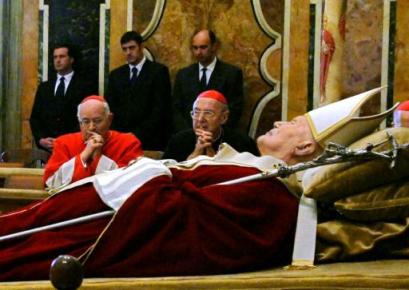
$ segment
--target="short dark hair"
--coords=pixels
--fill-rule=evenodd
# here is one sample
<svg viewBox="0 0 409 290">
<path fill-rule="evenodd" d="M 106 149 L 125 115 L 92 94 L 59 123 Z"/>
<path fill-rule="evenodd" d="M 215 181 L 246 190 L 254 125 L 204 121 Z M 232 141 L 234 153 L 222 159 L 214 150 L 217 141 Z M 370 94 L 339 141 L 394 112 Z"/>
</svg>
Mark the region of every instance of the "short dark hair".
<svg viewBox="0 0 409 290">
<path fill-rule="evenodd" d="M 131 41 L 134 41 L 138 43 L 139 45 L 142 44 L 143 40 L 142 36 L 137 32 L 135 31 L 126 31 L 122 36 L 120 40 L 121 45 L 122 45 Z"/>
<path fill-rule="evenodd" d="M 73 58 L 76 59 L 77 55 L 76 51 L 75 50 L 72 45 L 65 43 L 59 43 L 54 46 L 53 53 L 56 49 L 61 48 L 66 48 L 68 53 L 68 56 Z"/>
</svg>

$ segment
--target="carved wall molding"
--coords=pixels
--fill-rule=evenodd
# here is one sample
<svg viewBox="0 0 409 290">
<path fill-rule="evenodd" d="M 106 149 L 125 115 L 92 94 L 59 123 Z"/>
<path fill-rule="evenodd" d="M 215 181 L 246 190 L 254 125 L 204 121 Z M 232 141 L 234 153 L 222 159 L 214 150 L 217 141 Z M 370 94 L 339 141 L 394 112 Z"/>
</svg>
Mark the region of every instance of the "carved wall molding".
<svg viewBox="0 0 409 290">
<path fill-rule="evenodd" d="M 263 79 L 272 86 L 273 86 L 273 90 L 261 97 L 254 110 L 250 125 L 249 131 L 249 135 L 253 138 L 256 136 L 257 130 L 261 115 L 265 108 L 268 103 L 273 99 L 280 95 L 281 84 L 282 84 L 281 80 L 274 78 L 269 72 L 267 68 L 267 59 L 273 52 L 281 49 L 282 35 L 276 31 L 269 25 L 264 16 L 260 2 L 260 0 L 252 0 L 252 6 L 255 17 L 260 27 L 273 41 L 265 50 L 262 55 L 260 59 L 260 72 Z"/>
</svg>

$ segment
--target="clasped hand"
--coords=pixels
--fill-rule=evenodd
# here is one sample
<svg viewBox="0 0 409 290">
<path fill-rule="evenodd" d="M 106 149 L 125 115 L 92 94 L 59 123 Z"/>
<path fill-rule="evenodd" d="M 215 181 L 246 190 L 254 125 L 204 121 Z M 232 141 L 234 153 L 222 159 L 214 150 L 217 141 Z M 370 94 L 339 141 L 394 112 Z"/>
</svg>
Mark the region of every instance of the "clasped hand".
<svg viewBox="0 0 409 290">
<path fill-rule="evenodd" d="M 200 155 L 206 155 L 211 157 L 215 155 L 215 152 L 212 146 L 213 140 L 214 140 L 212 132 L 201 129 L 196 129 L 195 132 L 197 138 L 194 151 L 192 153 L 188 158 L 189 159 L 193 158 Z"/>
<path fill-rule="evenodd" d="M 86 133 L 89 135 L 89 136 L 86 142 L 86 146 L 84 150 L 83 150 L 81 154 L 81 158 L 84 163 L 86 163 L 90 161 L 101 154 L 101 151 L 103 146 L 105 142 L 104 138 L 102 136 L 95 132 L 90 131 Z"/>
</svg>

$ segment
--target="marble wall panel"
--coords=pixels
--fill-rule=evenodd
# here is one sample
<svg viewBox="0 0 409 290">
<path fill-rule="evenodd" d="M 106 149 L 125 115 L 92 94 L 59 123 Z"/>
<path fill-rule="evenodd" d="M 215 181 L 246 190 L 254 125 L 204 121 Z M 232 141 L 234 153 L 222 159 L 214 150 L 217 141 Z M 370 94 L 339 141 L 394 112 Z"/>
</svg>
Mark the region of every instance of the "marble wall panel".
<svg viewBox="0 0 409 290">
<path fill-rule="evenodd" d="M 272 52 L 267 59 L 267 70 L 271 76 L 275 79 L 280 80 L 281 78 L 282 57 L 282 51 L 281 49 L 277 49 Z"/>
<path fill-rule="evenodd" d="M 111 0 L 111 7 L 110 12 L 111 20 L 110 18 L 109 56 L 109 71 L 125 63 L 125 59 L 122 53 L 120 43 L 120 39 L 122 35 L 127 29 L 127 0 Z"/>
<path fill-rule="evenodd" d="M 260 0 L 261 7 L 263 11 L 263 13 L 268 24 L 272 29 L 278 32 L 282 32 L 283 31 L 284 21 L 284 1 L 266 0 Z M 296 2 L 302 2 L 303 0 L 299 1 Z M 306 1 L 303 2 L 309 2 L 308 0 Z"/>
<path fill-rule="evenodd" d="M 264 51 L 260 57 L 266 57 L 267 71 L 270 76 L 280 83 L 280 88 L 282 88 L 282 66 L 283 50 L 282 52 L 284 37 L 283 33 L 284 31 L 284 22 L 285 6 L 283 1 L 262 0 L 260 3 L 260 8 L 269 28 L 282 37 L 277 39 L 271 38 L 267 48 L 274 46 L 278 40 L 281 43 L 268 55 L 264 55 L 268 51 Z M 274 122 L 282 119 L 282 99 L 281 94 L 282 90 L 279 89 L 278 95 L 271 99 L 266 105 L 260 115 L 260 117 L 255 134 L 256 137 L 271 129 Z M 251 108 L 245 108 L 246 112 L 253 114 L 255 110 L 248 110 Z M 262 95 L 258 97 L 258 101 L 267 96 Z M 270 89 L 266 94 L 270 92 Z"/>
<path fill-rule="evenodd" d="M 409 63 L 409 1 L 397 1 L 396 22 L 396 37 L 395 62 L 395 66 L 394 99 L 395 102 L 409 99 L 409 72 L 408 74 Z"/>
<path fill-rule="evenodd" d="M 132 24 L 135 30 L 141 33 L 147 28 L 153 17 L 154 13 L 155 6 L 157 1 L 147 0 L 136 0 L 138 1 L 133 1 L 133 9 L 132 13 L 133 15 L 132 20 L 133 18 L 133 22 Z"/>
<path fill-rule="evenodd" d="M 281 34 L 282 38 L 282 48 L 271 54 L 267 60 L 269 73 L 280 81 L 282 86 L 282 90 L 279 95 L 268 103 L 260 118 L 256 136 L 262 134 L 271 128 L 274 122 L 282 119 L 289 120 L 306 112 L 308 105 L 308 66 L 309 28 L 309 21 L 310 1 L 306 0 L 298 1 L 262 1 L 262 7 L 266 20 L 273 29 Z M 289 17 L 288 35 L 285 34 L 284 27 L 284 17 Z M 289 55 L 283 55 L 282 49 L 286 44 L 289 48 Z M 282 78 L 283 74 L 287 76 L 287 79 Z"/>
<path fill-rule="evenodd" d="M 310 6 L 310 1 L 306 0 L 301 1 L 292 1 L 290 12 L 291 21 L 290 24 L 290 39 L 284 41 L 289 41 L 290 45 L 288 92 L 288 108 L 287 119 L 290 120 L 299 115 L 306 113 L 308 106 L 308 68 L 309 54 Z"/>
<path fill-rule="evenodd" d="M 347 2 L 346 21 L 346 35 L 345 39 L 343 73 L 344 71 L 343 88 L 343 97 L 357 94 L 366 90 L 374 88 L 381 84 L 382 39 L 383 13 L 383 0 L 368 0 L 364 1 L 358 0 L 350 0 Z M 370 113 L 376 113 L 379 109 L 379 98 L 370 103 L 365 109 Z"/>
<path fill-rule="evenodd" d="M 22 40 L 22 63 L 21 67 L 23 67 L 22 73 L 21 102 L 22 135 L 21 144 L 22 148 L 32 148 L 32 136 L 29 124 L 29 120 L 37 86 L 39 81 L 38 74 L 38 57 L 39 35 L 38 26 L 39 28 L 38 0 L 25 0 L 23 3 L 23 23 L 26 23 L 30 25 L 23 25 Z"/>
<path fill-rule="evenodd" d="M 270 101 L 269 101 L 260 117 L 260 120 L 257 129 L 256 136 L 263 134 L 272 128 L 274 122 L 281 119 L 281 111 L 282 99 L 280 95 Z M 273 52 L 267 59 L 267 69 L 271 76 L 277 80 L 281 80 L 282 54 L 282 49 L 278 49 Z M 253 83 L 248 83 L 248 87 L 257 87 L 257 82 Z M 252 114 L 253 111 L 246 108 L 247 114 Z M 256 75 L 255 78 L 257 80 Z"/>
</svg>

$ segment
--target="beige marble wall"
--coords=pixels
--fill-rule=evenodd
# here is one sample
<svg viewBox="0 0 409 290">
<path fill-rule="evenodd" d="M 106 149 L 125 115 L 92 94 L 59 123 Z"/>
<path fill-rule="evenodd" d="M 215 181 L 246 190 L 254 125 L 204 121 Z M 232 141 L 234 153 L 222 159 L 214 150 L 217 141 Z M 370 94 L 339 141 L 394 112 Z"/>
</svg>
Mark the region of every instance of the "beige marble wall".
<svg viewBox="0 0 409 290">
<path fill-rule="evenodd" d="M 256 137 L 271 129 L 274 122 L 281 119 L 282 115 L 282 77 L 283 73 L 282 69 L 283 65 L 282 59 L 283 55 L 284 23 L 285 5 L 284 1 L 277 1 L 265 0 L 260 2 L 260 8 L 269 28 L 281 36 L 278 39 L 270 38 L 269 42 L 266 47 L 258 58 L 265 57 L 267 65 L 266 69 L 269 75 L 274 79 L 278 81 L 280 88 L 277 96 L 270 100 L 266 105 L 260 114 L 259 122 L 258 122 L 255 134 Z M 249 118 L 254 117 L 251 115 L 255 114 L 254 107 L 248 108 L 243 109 L 249 114 Z M 266 98 L 266 94 L 271 92 L 272 88 L 270 87 L 264 94 L 257 97 L 258 102 L 262 101 L 262 98 Z M 266 51 L 278 41 L 279 46 L 274 48 L 270 53 Z"/>
<path fill-rule="evenodd" d="M 110 12 L 110 26 L 109 59 L 109 69 L 111 70 L 125 63 L 125 59 L 123 55 L 120 44 L 120 38 L 123 33 L 127 31 L 127 0 L 111 0 L 110 3 L 111 7 Z"/>
<path fill-rule="evenodd" d="M 396 39 L 395 46 L 396 44 L 395 55 L 395 68 L 394 91 L 394 100 L 395 102 L 409 99 L 409 72 L 408 74 L 409 63 L 409 1 L 405 0 L 406 1 L 397 1 L 396 26 Z"/>
<path fill-rule="evenodd" d="M 309 10 L 310 1 L 306 0 L 298 1 L 292 1 L 291 9 L 290 46 L 290 66 L 288 98 L 288 114 L 287 119 L 291 120 L 293 117 L 306 113 L 308 106 L 308 71 L 309 29 L 310 31 L 309 19 L 310 15 Z"/>
<path fill-rule="evenodd" d="M 343 73 L 343 96 L 349 96 L 379 86 L 381 82 L 382 37 L 383 17 L 383 0 L 368 0 L 364 1 L 358 0 L 350 0 L 347 2 L 346 23 L 346 35 L 345 39 Z M 375 110 L 379 109 L 377 104 L 372 104 Z"/>
<path fill-rule="evenodd" d="M 270 24 L 274 29 L 282 34 L 282 47 L 287 43 L 289 50 L 288 60 L 283 60 L 282 50 L 275 51 L 268 59 L 268 66 L 270 74 L 282 82 L 282 90 L 287 89 L 287 95 L 283 98 L 287 98 L 287 115 L 282 118 L 289 120 L 306 112 L 308 104 L 308 70 L 309 22 L 309 16 L 310 2 L 307 0 L 301 0 L 297 1 L 287 1 L 287 5 L 283 2 L 277 1 L 269 3 L 265 2 L 263 7 L 263 11 Z M 270 101 L 261 116 L 257 131 L 257 135 L 262 134 L 271 128 L 275 121 L 281 120 L 283 96 L 280 93 L 280 96 Z M 284 17 L 290 17 L 289 36 L 284 35 Z M 285 83 L 282 77 L 284 74 L 288 74 L 288 79 Z M 287 63 L 283 67 L 283 61 Z M 272 19 L 276 20 L 273 23 Z"/>
<path fill-rule="evenodd" d="M 23 18 L 23 24 L 22 41 L 22 48 L 21 52 L 22 56 L 22 71 L 21 106 L 22 130 L 22 148 L 32 148 L 32 136 L 29 121 L 36 91 L 38 83 L 38 67 L 39 33 L 38 29 L 39 25 L 39 14 L 38 9 L 39 5 L 38 0 L 23 0 L 23 9 L 24 13 Z"/>
<path fill-rule="evenodd" d="M 154 15 L 154 12 L 157 1 L 147 0 L 141 0 L 137 1 L 133 1 L 133 7 L 132 16 L 133 22 L 132 24 L 134 29 L 140 32 L 143 32 L 149 25 Z"/>
</svg>

